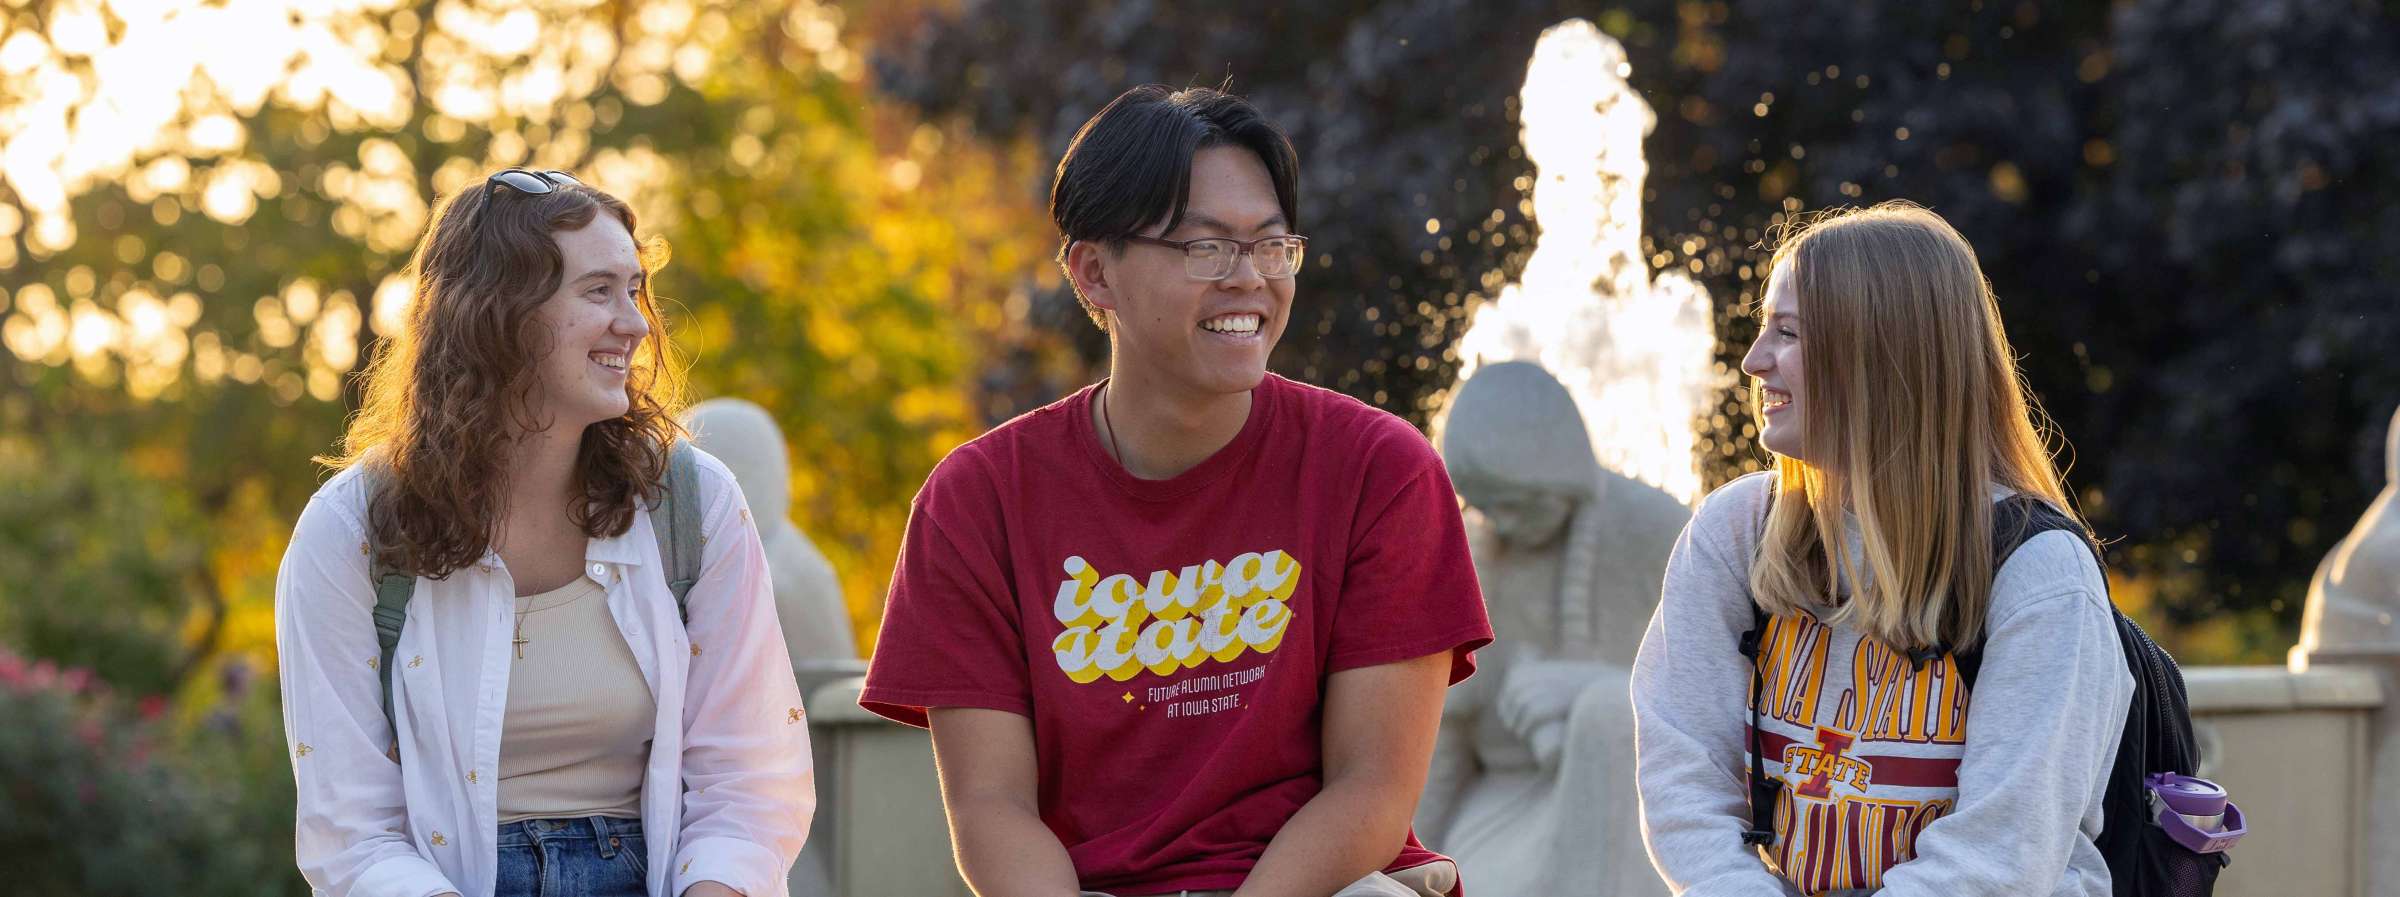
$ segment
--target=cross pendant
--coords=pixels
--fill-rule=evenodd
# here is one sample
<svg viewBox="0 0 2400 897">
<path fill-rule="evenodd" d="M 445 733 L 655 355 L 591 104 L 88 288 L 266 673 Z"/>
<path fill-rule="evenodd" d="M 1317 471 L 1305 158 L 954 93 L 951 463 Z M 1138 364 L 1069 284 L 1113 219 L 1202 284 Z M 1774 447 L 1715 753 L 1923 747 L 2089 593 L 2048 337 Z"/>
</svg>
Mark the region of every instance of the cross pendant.
<svg viewBox="0 0 2400 897">
<path fill-rule="evenodd" d="M 531 642 L 523 636 L 522 627 L 522 616 L 516 622 L 515 631 L 512 642 L 515 647 L 515 657 L 520 660 L 524 659 L 523 647 Z"/>
</svg>

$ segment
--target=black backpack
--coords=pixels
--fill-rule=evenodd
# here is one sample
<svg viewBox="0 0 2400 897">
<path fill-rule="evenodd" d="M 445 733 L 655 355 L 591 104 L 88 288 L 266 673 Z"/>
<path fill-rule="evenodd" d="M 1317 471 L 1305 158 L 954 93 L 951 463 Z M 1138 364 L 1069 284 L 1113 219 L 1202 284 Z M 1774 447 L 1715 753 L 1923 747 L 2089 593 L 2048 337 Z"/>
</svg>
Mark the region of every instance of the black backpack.
<svg viewBox="0 0 2400 897">
<path fill-rule="evenodd" d="M 2114 897 L 2208 897 L 2228 859 L 2224 853 L 2197 854 L 2174 842 L 2154 820 L 2145 776 L 2158 772 L 2194 775 L 2199 761 L 2183 678 L 2173 658 L 2112 603 L 2117 632 L 2135 688 L 2103 799 L 2104 826 L 2095 843 L 2110 870 Z M 1753 603 L 1753 627 L 1741 637 L 1740 649 L 1753 668 L 1750 735 L 1752 824 L 1741 836 L 1745 845 L 1772 845 L 1773 821 L 1781 783 L 1766 778 L 1761 753 L 1759 694 L 1764 690 L 1759 648 L 1769 617 Z M 2106 570 L 2099 543 L 2077 522 L 2038 497 L 2016 495 L 1994 504 L 1993 536 L 1994 572 L 2028 539 L 2053 529 L 2074 532 Z M 1981 642 L 1955 651 L 1935 649 L 1910 654 L 1919 666 L 1952 652 L 1970 697 L 1981 666 Z"/>
</svg>

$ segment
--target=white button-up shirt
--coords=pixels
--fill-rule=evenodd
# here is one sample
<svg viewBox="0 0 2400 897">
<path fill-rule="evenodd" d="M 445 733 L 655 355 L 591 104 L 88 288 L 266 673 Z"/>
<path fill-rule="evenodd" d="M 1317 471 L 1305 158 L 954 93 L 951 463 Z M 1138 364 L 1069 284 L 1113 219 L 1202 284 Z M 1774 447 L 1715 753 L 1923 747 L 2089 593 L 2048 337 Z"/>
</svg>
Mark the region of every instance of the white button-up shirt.
<svg viewBox="0 0 2400 897">
<path fill-rule="evenodd" d="M 396 740 L 383 711 L 366 530 L 368 483 L 356 467 L 327 481 L 300 517 L 278 575 L 276 613 L 284 719 L 298 792 L 296 856 L 316 894 L 337 897 L 429 897 L 447 892 L 486 897 L 496 888 L 498 775 L 516 598 L 512 579 L 495 553 L 440 580 L 418 578 L 392 664 L 399 763 L 386 754 Z M 605 587 L 607 605 L 656 699 L 658 713 L 640 796 L 651 896 L 674 897 L 697 881 L 714 880 L 754 897 L 784 894 L 786 876 L 805 838 L 815 802 L 809 743 L 797 688 L 777 622 L 765 556 L 741 494 L 727 467 L 704 452 L 697 459 L 703 541 L 701 575 L 688 594 L 688 628 L 668 588 L 648 514 L 637 512 L 626 534 L 587 541 L 584 571 Z"/>
</svg>

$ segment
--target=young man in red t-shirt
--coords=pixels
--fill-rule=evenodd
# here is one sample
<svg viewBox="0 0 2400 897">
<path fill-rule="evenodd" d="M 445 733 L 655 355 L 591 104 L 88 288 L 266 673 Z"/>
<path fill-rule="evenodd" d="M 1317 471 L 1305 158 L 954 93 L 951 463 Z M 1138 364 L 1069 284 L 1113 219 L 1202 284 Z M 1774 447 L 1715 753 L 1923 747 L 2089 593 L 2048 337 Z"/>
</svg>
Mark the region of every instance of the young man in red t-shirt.
<svg viewBox="0 0 2400 897">
<path fill-rule="evenodd" d="M 1213 90 L 1142 87 L 1118 97 L 1082 128 L 1059 167 L 1051 198 L 1065 272 L 1112 344 L 1110 378 L 995 429 L 949 454 L 917 495 L 861 704 L 880 715 L 930 728 L 960 871 L 984 897 L 1173 894 L 1185 890 L 1267 897 L 1446 894 L 1457 891 L 1456 867 L 1417 843 L 1408 825 L 1430 761 L 1444 689 L 1473 671 L 1472 651 L 1491 639 L 1451 484 L 1426 438 L 1401 420 L 1342 395 L 1267 374 L 1268 353 L 1289 320 L 1305 239 L 1297 234 L 1297 157 L 1286 137 L 1245 101 Z"/>
</svg>

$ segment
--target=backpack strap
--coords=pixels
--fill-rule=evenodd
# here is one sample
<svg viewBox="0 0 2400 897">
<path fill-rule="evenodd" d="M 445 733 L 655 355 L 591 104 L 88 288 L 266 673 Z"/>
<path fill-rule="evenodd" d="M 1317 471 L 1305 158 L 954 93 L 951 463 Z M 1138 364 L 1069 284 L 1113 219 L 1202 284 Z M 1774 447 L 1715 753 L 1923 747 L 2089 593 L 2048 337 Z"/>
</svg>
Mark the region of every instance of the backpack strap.
<svg viewBox="0 0 2400 897">
<path fill-rule="evenodd" d="M 2093 555 L 2102 570 L 2105 584 L 2105 562 L 2097 542 L 2081 524 L 2044 500 L 2030 495 L 2017 494 L 1995 503 L 1992 522 L 1993 568 L 1994 576 L 2024 543 L 2045 532 L 2063 530 L 2075 533 Z M 1965 687 L 1972 692 L 1979 675 L 1984 643 L 1980 638 L 1974 644 L 1951 652 Z"/>
<path fill-rule="evenodd" d="M 664 577 L 676 601 L 680 618 L 689 623 L 688 593 L 700 575 L 703 540 L 700 530 L 696 451 L 689 442 L 679 441 L 670 450 L 665 488 L 659 501 L 650 511 Z"/>
<path fill-rule="evenodd" d="M 377 670 L 381 681 L 382 707 L 396 742 L 397 736 L 396 711 L 393 701 L 393 669 L 397 645 L 406 622 L 406 609 L 413 593 L 415 577 L 387 569 L 377 562 L 370 576 L 376 591 L 376 604 L 372 612 L 380 653 Z"/>
<path fill-rule="evenodd" d="M 397 646 L 407 620 L 406 608 L 412 598 L 415 576 L 396 569 L 384 562 L 370 513 L 366 528 L 369 545 L 369 581 L 375 591 L 376 601 L 371 613 L 378 640 L 379 656 L 376 668 L 380 681 L 383 710 L 395 744 L 398 738 L 395 706 L 393 700 L 393 669 Z M 385 484 L 381 476 L 370 467 L 361 471 L 371 496 L 380 494 Z"/>
<path fill-rule="evenodd" d="M 1763 765 L 1762 707 L 1766 700 L 1761 646 L 1769 621 L 1769 615 L 1752 601 L 1752 628 L 1741 637 L 1739 649 L 1748 662 L 1751 672 L 1749 745 L 1750 763 L 1749 785 L 1751 813 L 1751 826 L 1740 834 L 1743 845 L 1762 847 L 1772 845 L 1774 840 L 1773 819 L 1781 790 L 1781 782 L 1767 778 Z"/>
<path fill-rule="evenodd" d="M 1747 847 L 1767 847 L 1774 843 L 1773 820 L 1781 791 L 1781 782 L 1767 778 L 1763 765 L 1762 707 L 1767 699 L 1762 664 L 1763 640 L 1771 618 L 1758 604 L 1754 596 L 1750 596 L 1751 626 L 1741 637 L 1738 650 L 1747 660 L 1751 671 L 1749 744 L 1750 764 L 1749 784 L 1751 815 L 1751 826 L 1741 833 L 1741 843 Z M 1780 495 L 1779 476 L 1769 474 L 1770 500 L 1760 514 L 1758 533 L 1761 539 L 1775 497 Z"/>
</svg>

